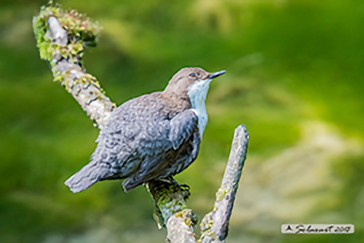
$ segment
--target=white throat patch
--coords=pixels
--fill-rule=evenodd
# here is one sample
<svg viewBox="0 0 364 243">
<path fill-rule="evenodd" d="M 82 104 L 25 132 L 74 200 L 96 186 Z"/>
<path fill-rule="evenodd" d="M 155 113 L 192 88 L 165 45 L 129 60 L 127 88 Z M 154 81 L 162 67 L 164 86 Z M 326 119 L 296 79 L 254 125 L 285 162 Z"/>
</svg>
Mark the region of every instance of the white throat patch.
<svg viewBox="0 0 364 243">
<path fill-rule="evenodd" d="M 212 79 L 207 79 L 203 80 L 197 81 L 188 88 L 188 93 L 187 93 L 190 99 L 192 106 L 192 108 L 195 112 L 198 117 L 198 126 L 201 139 L 208 120 L 208 118 L 205 105 L 205 101 L 211 80 Z"/>
</svg>

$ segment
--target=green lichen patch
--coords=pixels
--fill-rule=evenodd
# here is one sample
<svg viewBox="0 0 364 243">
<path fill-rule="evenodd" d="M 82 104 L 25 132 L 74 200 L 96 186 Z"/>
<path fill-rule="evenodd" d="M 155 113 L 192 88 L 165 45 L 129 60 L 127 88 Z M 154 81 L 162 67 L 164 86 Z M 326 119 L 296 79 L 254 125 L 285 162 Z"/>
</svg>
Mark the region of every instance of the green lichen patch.
<svg viewBox="0 0 364 243">
<path fill-rule="evenodd" d="M 157 204 L 166 222 L 170 216 L 174 214 L 184 210 L 185 209 L 187 209 L 187 205 L 185 203 L 183 196 L 174 187 L 174 185 L 171 185 L 171 187 L 161 192 L 160 196 L 157 202 Z"/>
<path fill-rule="evenodd" d="M 97 22 L 92 22 L 85 14 L 81 14 L 74 10 L 63 10 L 59 4 L 54 4 L 51 2 L 46 6 L 42 6 L 39 14 L 33 18 L 33 28 L 41 58 L 49 62 L 52 68 L 55 83 L 58 82 L 69 91 L 76 84 L 81 84 L 84 86 L 91 84 L 100 90 L 101 94 L 105 94 L 104 90 L 103 90 L 95 77 L 86 73 L 77 79 L 74 74 L 71 79 L 70 70 L 61 71 L 55 66 L 62 60 L 66 60 L 73 63 L 82 68 L 83 66 L 82 60 L 86 46 L 96 46 L 98 38 L 101 28 Z M 54 33 L 50 30 L 49 21 L 50 17 L 54 17 L 65 32 L 67 36 L 62 45 L 56 42 L 53 38 L 57 38 Z M 101 95 L 96 98 L 102 99 Z"/>
<path fill-rule="evenodd" d="M 180 211 L 175 214 L 175 216 L 183 219 L 185 224 L 188 226 L 192 226 L 192 227 L 196 225 L 198 221 L 198 220 L 197 216 L 193 213 L 191 209 L 185 209 L 181 211 Z"/>
<path fill-rule="evenodd" d="M 194 225 L 198 222 L 198 218 L 188 208 L 185 201 L 187 200 L 190 195 L 189 189 L 188 185 L 187 187 L 179 185 L 176 183 L 171 183 L 160 181 L 159 180 L 148 183 L 147 187 L 154 200 L 156 207 L 154 214 L 154 218 L 155 218 L 159 226 L 165 226 L 169 218 L 174 214 L 178 217 L 183 217 L 187 225 Z"/>
<path fill-rule="evenodd" d="M 216 194 L 216 200 L 217 202 L 220 201 L 225 198 L 226 194 L 230 192 L 230 189 L 222 189 L 220 188 Z"/>
<path fill-rule="evenodd" d="M 33 18 L 33 29 L 37 42 L 37 46 L 39 49 L 41 58 L 48 61 L 53 64 L 52 60 L 54 59 L 55 55 L 61 55 L 62 58 L 78 62 L 82 61 L 83 52 L 85 47 L 90 46 L 96 46 L 101 28 L 101 26 L 96 22 L 92 22 L 85 14 L 81 14 L 74 10 L 64 10 L 57 4 L 50 3 L 46 6 L 42 6 L 39 14 Z M 55 43 L 52 43 L 52 41 L 47 33 L 48 29 L 48 21 L 50 17 L 55 17 L 66 32 L 68 37 L 68 41 L 66 46 L 61 46 Z"/>
</svg>

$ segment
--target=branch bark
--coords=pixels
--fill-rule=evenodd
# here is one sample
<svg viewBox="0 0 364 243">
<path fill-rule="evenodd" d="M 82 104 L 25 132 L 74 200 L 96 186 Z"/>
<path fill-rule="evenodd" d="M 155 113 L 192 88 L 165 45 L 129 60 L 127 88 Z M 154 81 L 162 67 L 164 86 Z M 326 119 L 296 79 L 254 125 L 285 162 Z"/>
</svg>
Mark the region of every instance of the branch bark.
<svg viewBox="0 0 364 243">
<path fill-rule="evenodd" d="M 96 78 L 86 72 L 84 68 L 82 59 L 84 50 L 87 46 L 96 45 L 100 29 L 97 23 L 93 23 L 84 15 L 78 13 L 74 10 L 70 11 L 64 11 L 58 7 L 49 6 L 48 8 L 42 7 L 40 14 L 33 18 L 33 27 L 40 53 L 41 58 L 49 62 L 55 81 L 59 82 L 76 100 L 87 114 L 94 122 L 95 126 L 102 127 L 109 117 L 112 111 L 116 106 L 104 93 Z"/>
<path fill-rule="evenodd" d="M 42 7 L 40 13 L 33 18 L 33 27 L 41 58 L 49 62 L 55 81 L 59 82 L 74 98 L 80 105 L 97 127 L 102 128 L 116 106 L 104 93 L 96 78 L 86 72 L 82 60 L 84 49 L 88 46 L 96 46 L 101 27 L 96 23 L 90 22 L 89 18 L 75 11 L 63 11 L 58 5 L 54 6 Z M 223 242 L 227 235 L 229 222 L 238 185 L 246 154 L 248 139 L 247 131 L 244 126 L 239 126 L 235 131 L 230 157 L 221 186 L 217 193 L 214 210 L 205 216 L 201 224 L 202 235 L 199 241 L 204 242 Z M 159 181 L 152 181 L 146 184 L 147 189 L 154 201 L 156 208 L 154 216 L 160 229 L 164 225 L 168 230 L 167 238 L 168 242 L 198 242 L 193 229 L 198 221 L 196 215 L 187 206 L 186 201 L 190 194 L 188 187 Z"/>
<path fill-rule="evenodd" d="M 241 125 L 236 128 L 229 158 L 221 185 L 216 195 L 216 199 L 214 209 L 203 218 L 201 225 L 201 230 L 202 234 L 201 238 L 201 242 L 205 243 L 210 242 L 224 242 L 227 236 L 229 223 L 238 187 L 246 157 L 249 137 L 248 132 L 244 125 Z"/>
</svg>

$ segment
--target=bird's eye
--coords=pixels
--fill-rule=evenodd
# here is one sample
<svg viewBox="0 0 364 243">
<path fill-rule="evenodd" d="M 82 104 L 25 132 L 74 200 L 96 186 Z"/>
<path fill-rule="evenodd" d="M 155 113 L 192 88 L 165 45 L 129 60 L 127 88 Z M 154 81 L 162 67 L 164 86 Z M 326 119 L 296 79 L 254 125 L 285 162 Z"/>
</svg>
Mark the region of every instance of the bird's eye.
<svg viewBox="0 0 364 243">
<path fill-rule="evenodd" d="M 196 77 L 196 74 L 194 73 L 190 73 L 189 76 L 192 77 Z"/>
</svg>

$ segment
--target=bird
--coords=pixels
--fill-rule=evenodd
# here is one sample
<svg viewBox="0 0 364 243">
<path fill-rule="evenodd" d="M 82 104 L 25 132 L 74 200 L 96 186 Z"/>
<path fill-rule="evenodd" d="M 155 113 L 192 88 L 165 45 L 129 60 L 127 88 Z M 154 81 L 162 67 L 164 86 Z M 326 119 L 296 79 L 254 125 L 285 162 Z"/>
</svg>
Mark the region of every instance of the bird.
<svg viewBox="0 0 364 243">
<path fill-rule="evenodd" d="M 96 140 L 97 145 L 89 163 L 64 182 L 72 192 L 76 193 L 87 189 L 98 181 L 124 179 L 122 185 L 125 193 L 152 180 L 166 180 L 183 171 L 197 159 L 204 130 L 208 120 L 205 103 L 211 80 L 227 72 L 225 70 L 217 72 L 210 73 L 198 67 L 185 67 L 175 73 L 163 91 L 143 95 L 127 101 L 112 111 L 109 118 L 101 129 Z"/>
</svg>

